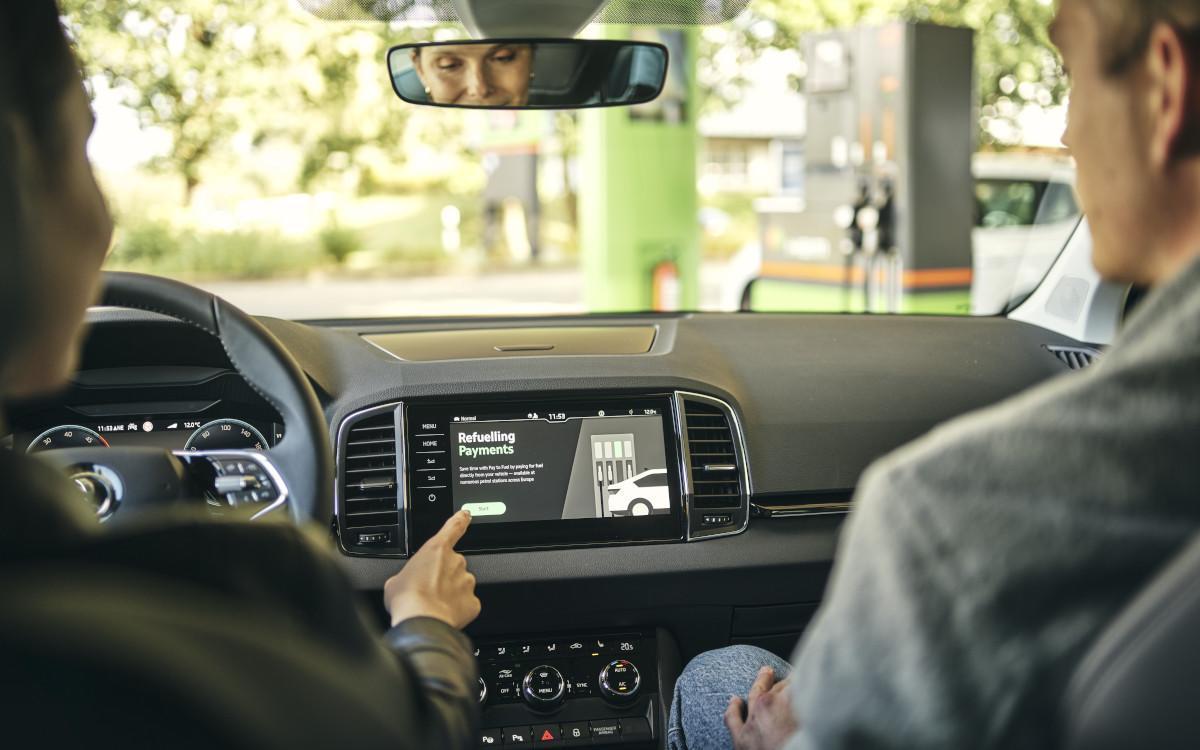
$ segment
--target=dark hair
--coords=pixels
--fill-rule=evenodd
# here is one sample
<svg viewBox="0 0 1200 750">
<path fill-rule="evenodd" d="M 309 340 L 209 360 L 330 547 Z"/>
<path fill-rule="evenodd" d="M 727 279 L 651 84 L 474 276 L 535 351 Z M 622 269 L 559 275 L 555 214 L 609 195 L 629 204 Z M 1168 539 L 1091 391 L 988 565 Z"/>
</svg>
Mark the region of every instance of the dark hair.
<svg viewBox="0 0 1200 750">
<path fill-rule="evenodd" d="M 1158 23 L 1165 23 L 1175 28 L 1188 46 L 1194 45 L 1200 22 L 1200 0 L 1140 0 L 1134 3 L 1127 0 L 1093 0 L 1092 7 L 1100 21 L 1101 31 L 1101 55 L 1107 72 L 1111 75 L 1120 75 L 1131 69 L 1136 61 L 1146 52 L 1154 26 Z"/>
<path fill-rule="evenodd" d="M 22 0 L 18 2 L 5 2 L 0 10 L 0 108 L 7 112 L 15 112 L 25 117 L 43 146 L 52 146 L 52 137 L 58 133 L 54 122 L 57 109 L 66 86 L 70 84 L 77 70 L 75 60 L 60 19 L 57 0 Z"/>
<path fill-rule="evenodd" d="M 1179 36 L 1184 47 L 1186 62 L 1194 71 L 1200 63 L 1200 0 L 1140 0 L 1133 2 L 1126 0 L 1092 0 L 1092 6 L 1100 25 L 1101 60 L 1108 76 L 1120 77 L 1129 73 L 1148 50 L 1152 33 L 1156 25 L 1162 23 L 1172 27 Z M 1186 122 L 1174 146 L 1174 155 L 1179 158 L 1188 158 L 1200 155 L 1200 128 L 1197 123 Z"/>
<path fill-rule="evenodd" d="M 57 121 L 62 95 L 77 76 L 74 57 L 60 20 L 57 0 L 0 0 L 0 364 L 25 332 L 28 307 L 33 301 L 26 299 L 30 265 L 27 222 L 19 164 L 20 160 L 29 156 L 20 154 L 13 121 L 22 121 L 31 133 L 42 159 L 52 159 L 62 152 L 65 136 Z"/>
</svg>

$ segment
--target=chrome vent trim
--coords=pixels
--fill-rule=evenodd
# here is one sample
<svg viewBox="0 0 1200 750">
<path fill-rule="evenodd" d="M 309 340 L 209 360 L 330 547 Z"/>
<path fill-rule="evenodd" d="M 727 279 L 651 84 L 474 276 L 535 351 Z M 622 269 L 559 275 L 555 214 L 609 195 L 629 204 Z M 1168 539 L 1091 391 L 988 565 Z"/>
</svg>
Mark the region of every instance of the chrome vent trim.
<svg viewBox="0 0 1200 750">
<path fill-rule="evenodd" d="M 1071 370 L 1080 370 L 1085 369 L 1094 363 L 1102 354 L 1101 350 L 1093 347 L 1079 346 L 1068 346 L 1046 345 L 1046 349 L 1053 354 Z"/>
<path fill-rule="evenodd" d="M 830 515 L 844 515 L 850 512 L 854 490 L 850 489 L 814 491 L 792 493 L 774 493 L 765 495 L 761 494 L 754 498 L 751 506 L 752 514 L 757 517 L 772 518 Z"/>
<path fill-rule="evenodd" d="M 745 531 L 749 520 L 749 506 L 752 489 L 743 428 L 737 414 L 729 403 L 720 399 L 692 392 L 676 391 L 675 396 L 675 419 L 680 445 L 680 466 L 683 488 L 687 540 L 727 536 Z M 704 516 L 714 514 L 730 514 L 730 525 L 707 527 L 703 524 Z"/>
<path fill-rule="evenodd" d="M 338 526 L 339 547 L 347 554 L 383 557 L 402 557 L 407 555 L 407 527 L 405 516 L 407 493 L 404 480 L 404 419 L 402 402 L 396 402 L 358 411 L 346 417 L 339 426 L 337 442 L 337 477 L 335 487 L 335 509 Z"/>
</svg>

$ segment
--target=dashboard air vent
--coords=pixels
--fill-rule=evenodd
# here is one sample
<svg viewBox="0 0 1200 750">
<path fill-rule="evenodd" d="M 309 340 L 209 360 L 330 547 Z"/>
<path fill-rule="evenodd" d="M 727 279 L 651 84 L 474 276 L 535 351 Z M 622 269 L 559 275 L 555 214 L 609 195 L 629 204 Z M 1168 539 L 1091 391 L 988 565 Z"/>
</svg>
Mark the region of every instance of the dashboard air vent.
<svg viewBox="0 0 1200 750">
<path fill-rule="evenodd" d="M 734 435 L 725 411 L 715 404 L 684 398 L 684 416 L 688 453 L 687 460 L 692 480 L 693 502 L 696 509 L 736 509 L 742 504 L 741 473 Z"/>
<path fill-rule="evenodd" d="M 345 442 L 340 464 L 339 488 L 343 529 L 350 530 L 372 527 L 399 527 L 399 489 L 397 467 L 397 445 L 395 415 L 391 409 L 359 420 L 351 424 L 345 434 Z"/>
<path fill-rule="evenodd" d="M 1049 345 L 1045 347 L 1068 367 L 1073 370 L 1081 370 L 1087 368 L 1100 356 L 1101 352 L 1095 348 L 1087 347 L 1053 346 Z"/>
</svg>

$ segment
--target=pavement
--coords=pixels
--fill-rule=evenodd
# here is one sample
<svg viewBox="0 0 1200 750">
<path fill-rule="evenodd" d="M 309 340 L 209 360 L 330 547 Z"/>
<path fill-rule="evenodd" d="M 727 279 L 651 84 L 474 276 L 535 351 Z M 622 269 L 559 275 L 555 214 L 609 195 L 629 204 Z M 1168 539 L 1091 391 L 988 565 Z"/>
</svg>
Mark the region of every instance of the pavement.
<svg viewBox="0 0 1200 750">
<path fill-rule="evenodd" d="M 293 319 L 500 315 L 544 315 L 584 313 L 584 279 L 579 269 L 524 270 L 473 274 L 465 273 L 423 277 L 358 279 L 341 277 L 200 283 L 201 286 L 251 313 Z M 704 264 L 701 270 L 701 310 L 722 309 L 728 296 L 728 266 L 722 263 Z"/>
</svg>

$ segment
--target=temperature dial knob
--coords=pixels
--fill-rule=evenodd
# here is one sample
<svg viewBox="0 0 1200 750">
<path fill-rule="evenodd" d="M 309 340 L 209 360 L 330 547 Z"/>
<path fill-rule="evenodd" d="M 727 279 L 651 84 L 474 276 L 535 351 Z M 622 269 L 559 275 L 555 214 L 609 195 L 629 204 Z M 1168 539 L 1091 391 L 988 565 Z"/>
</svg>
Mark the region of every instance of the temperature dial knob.
<svg viewBox="0 0 1200 750">
<path fill-rule="evenodd" d="M 600 673 L 598 683 L 601 694 L 611 701 L 620 703 L 629 701 L 635 698 L 640 687 L 640 675 L 635 665 L 627 660 L 619 659 L 611 662 Z"/>
<path fill-rule="evenodd" d="M 485 703 L 488 695 L 488 690 L 487 685 L 483 678 L 479 676 L 478 681 L 479 688 L 478 693 L 478 699 L 480 704 Z"/>
<path fill-rule="evenodd" d="M 522 684 L 522 696 L 527 705 L 537 711 L 550 711 L 558 707 L 563 702 L 566 684 L 562 674 L 558 669 L 547 665 L 540 665 L 532 669 L 524 678 Z"/>
</svg>

